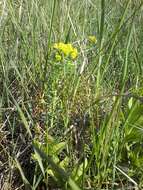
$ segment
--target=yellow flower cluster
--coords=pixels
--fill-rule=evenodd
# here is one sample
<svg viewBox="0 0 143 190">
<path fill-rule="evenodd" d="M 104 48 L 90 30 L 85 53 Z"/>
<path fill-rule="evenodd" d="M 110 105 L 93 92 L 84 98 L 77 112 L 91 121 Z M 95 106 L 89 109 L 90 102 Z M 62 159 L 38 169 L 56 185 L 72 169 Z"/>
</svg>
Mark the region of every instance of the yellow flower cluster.
<svg viewBox="0 0 143 190">
<path fill-rule="evenodd" d="M 89 42 L 94 43 L 98 42 L 97 41 L 96 37 L 94 36 L 88 36 L 88 38 Z"/>
<path fill-rule="evenodd" d="M 77 49 L 72 46 L 72 44 L 66 44 L 61 42 L 59 43 L 55 43 L 53 47 L 53 48 L 58 50 L 60 52 L 58 53 L 62 53 L 66 56 L 70 56 L 73 60 L 74 59 L 77 57 L 78 53 Z M 60 54 L 56 54 L 56 60 L 58 60 L 58 61 L 62 59 L 60 58 L 62 58 Z"/>
</svg>

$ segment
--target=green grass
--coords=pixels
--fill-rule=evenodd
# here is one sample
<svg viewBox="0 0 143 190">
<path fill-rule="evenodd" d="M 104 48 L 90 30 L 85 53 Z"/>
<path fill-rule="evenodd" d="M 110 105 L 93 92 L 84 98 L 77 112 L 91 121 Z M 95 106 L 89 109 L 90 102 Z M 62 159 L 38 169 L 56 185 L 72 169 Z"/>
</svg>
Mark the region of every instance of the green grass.
<svg viewBox="0 0 143 190">
<path fill-rule="evenodd" d="M 142 25 L 143 19 L 143 0 L 121 0 L 117 1 L 113 0 L 106 1 L 102 0 L 28 0 L 3 0 L 0 4 L 0 189 L 7 190 L 30 189 L 35 190 L 46 189 L 67 189 L 78 190 L 82 189 L 116 190 L 143 189 L 143 65 L 143 29 Z M 52 45 L 60 42 L 69 43 L 79 51 L 76 60 L 66 56 L 60 52 L 62 60 L 58 62 L 55 58 L 57 51 Z M 95 36 L 97 40 L 96 44 L 89 41 L 88 36 Z"/>
</svg>

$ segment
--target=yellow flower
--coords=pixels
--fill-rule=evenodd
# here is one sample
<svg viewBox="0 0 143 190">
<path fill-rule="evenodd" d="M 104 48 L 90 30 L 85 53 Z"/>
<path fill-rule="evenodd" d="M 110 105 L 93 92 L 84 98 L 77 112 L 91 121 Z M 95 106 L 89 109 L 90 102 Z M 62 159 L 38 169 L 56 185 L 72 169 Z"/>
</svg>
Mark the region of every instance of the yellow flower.
<svg viewBox="0 0 143 190">
<path fill-rule="evenodd" d="M 73 50 L 73 48 L 72 44 L 65 44 L 67 49 L 68 49 L 69 52 L 72 52 Z"/>
<path fill-rule="evenodd" d="M 62 60 L 62 56 L 60 54 L 56 54 L 55 57 L 56 61 L 61 61 Z"/>
<path fill-rule="evenodd" d="M 98 42 L 97 41 L 96 37 L 94 36 L 88 36 L 88 38 L 89 42 L 94 43 Z"/>
<path fill-rule="evenodd" d="M 75 47 L 71 53 L 71 58 L 74 59 L 77 57 L 78 53 L 77 49 Z"/>
<path fill-rule="evenodd" d="M 53 48 L 58 50 L 66 56 L 70 56 L 73 60 L 74 59 L 76 58 L 78 54 L 77 49 L 72 46 L 72 44 L 67 44 L 60 42 L 59 43 L 55 43 L 53 46 Z"/>
</svg>

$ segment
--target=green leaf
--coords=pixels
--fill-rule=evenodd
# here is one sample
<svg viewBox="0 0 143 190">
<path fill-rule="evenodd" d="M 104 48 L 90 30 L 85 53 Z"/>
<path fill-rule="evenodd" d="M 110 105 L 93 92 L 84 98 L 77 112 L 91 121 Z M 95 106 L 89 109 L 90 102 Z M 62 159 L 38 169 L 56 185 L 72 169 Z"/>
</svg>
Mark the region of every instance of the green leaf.
<svg viewBox="0 0 143 190">
<path fill-rule="evenodd" d="M 128 102 L 128 106 L 130 110 L 133 104 L 133 98 L 130 98 Z"/>
<path fill-rule="evenodd" d="M 56 164 L 55 163 L 50 156 L 47 156 L 44 152 L 40 150 L 38 146 L 35 144 L 33 144 L 34 148 L 38 153 L 41 157 L 42 159 L 47 160 L 47 161 L 51 166 L 52 170 L 57 174 L 56 176 L 58 181 L 63 183 L 64 186 L 66 182 L 68 183 L 71 188 L 71 190 L 81 190 L 72 179 L 68 176 L 66 172 Z"/>
<path fill-rule="evenodd" d="M 62 142 L 58 143 L 54 145 L 53 145 L 52 149 L 53 149 L 52 153 L 53 151 L 53 154 L 57 154 L 61 152 L 65 147 L 66 146 L 66 142 Z"/>
<path fill-rule="evenodd" d="M 44 167 L 42 161 L 42 159 L 36 150 L 34 149 L 35 154 L 34 155 L 34 160 L 35 158 L 38 163 L 42 172 L 42 173 L 45 178 L 45 174 Z"/>
<path fill-rule="evenodd" d="M 74 169 L 72 173 L 72 175 L 75 181 L 76 181 L 83 175 L 84 171 L 88 164 L 87 158 L 86 160 L 85 158 L 84 162 L 83 162 L 79 165 L 77 165 Z"/>
<path fill-rule="evenodd" d="M 25 185 L 31 186 L 29 182 L 25 176 L 25 175 L 18 160 L 17 159 L 16 157 L 15 159 L 16 167 L 17 167 L 21 175 L 23 181 Z"/>
</svg>

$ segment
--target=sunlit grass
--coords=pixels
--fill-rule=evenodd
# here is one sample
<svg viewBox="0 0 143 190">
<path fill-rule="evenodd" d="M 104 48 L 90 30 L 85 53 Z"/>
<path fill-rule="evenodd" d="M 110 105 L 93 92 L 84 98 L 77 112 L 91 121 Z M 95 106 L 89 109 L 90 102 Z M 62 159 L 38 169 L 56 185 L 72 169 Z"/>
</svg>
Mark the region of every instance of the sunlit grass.
<svg viewBox="0 0 143 190">
<path fill-rule="evenodd" d="M 38 189 L 42 188 L 57 189 L 71 189 L 75 190 L 84 189 L 143 189 L 143 128 L 143 76 L 142 48 L 143 40 L 143 31 L 142 26 L 143 16 L 142 12 L 143 6 L 143 1 L 116 1 L 112 0 L 108 1 L 74 0 L 29 0 L 7 1 L 3 0 L 0 4 L 0 124 L 0 189 L 6 190 L 11 189 Z"/>
</svg>

